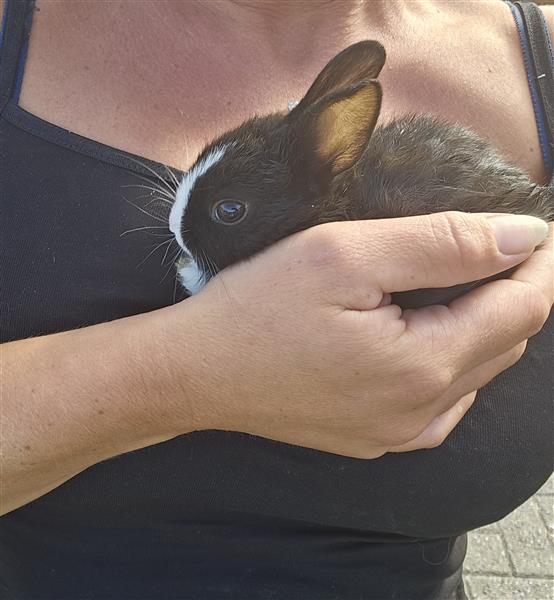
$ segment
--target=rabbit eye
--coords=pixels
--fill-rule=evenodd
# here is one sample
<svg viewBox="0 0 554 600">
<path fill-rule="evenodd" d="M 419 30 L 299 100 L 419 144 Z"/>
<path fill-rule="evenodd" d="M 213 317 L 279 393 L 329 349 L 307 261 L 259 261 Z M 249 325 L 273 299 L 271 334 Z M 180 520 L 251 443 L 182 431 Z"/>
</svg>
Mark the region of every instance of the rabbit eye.
<svg viewBox="0 0 554 600">
<path fill-rule="evenodd" d="M 213 209 L 212 218 L 219 223 L 228 224 L 235 224 L 243 220 L 246 214 L 246 205 L 242 202 L 230 200 L 224 200 L 216 204 Z"/>
</svg>

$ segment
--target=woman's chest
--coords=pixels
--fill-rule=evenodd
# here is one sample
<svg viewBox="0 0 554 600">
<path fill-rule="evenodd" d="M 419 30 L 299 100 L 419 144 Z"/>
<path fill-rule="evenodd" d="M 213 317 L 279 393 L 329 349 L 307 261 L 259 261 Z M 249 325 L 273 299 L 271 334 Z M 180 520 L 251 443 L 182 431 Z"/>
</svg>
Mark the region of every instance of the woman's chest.
<svg viewBox="0 0 554 600">
<path fill-rule="evenodd" d="M 380 77 L 384 92 L 381 123 L 406 114 L 431 112 L 473 128 L 539 181 L 544 173 L 532 106 L 517 35 L 509 9 L 498 6 L 492 15 L 486 12 L 472 20 L 463 15 L 447 15 L 424 22 L 414 18 L 395 31 L 359 27 L 339 41 L 335 40 L 318 57 L 292 64 L 280 64 L 274 56 L 243 42 L 242 46 L 233 46 L 232 39 L 214 39 L 209 48 L 195 47 L 197 40 L 159 41 L 160 48 L 147 52 L 148 43 L 116 42 L 107 34 L 104 43 L 91 43 L 74 32 L 69 36 L 51 37 L 52 24 L 39 20 L 34 24 L 20 102 L 26 110 L 46 120 L 99 142 L 182 169 L 188 169 L 207 142 L 254 115 L 285 110 L 289 101 L 301 98 L 327 59 L 350 43 L 367 38 L 380 39 L 387 51 L 387 62 Z"/>
</svg>

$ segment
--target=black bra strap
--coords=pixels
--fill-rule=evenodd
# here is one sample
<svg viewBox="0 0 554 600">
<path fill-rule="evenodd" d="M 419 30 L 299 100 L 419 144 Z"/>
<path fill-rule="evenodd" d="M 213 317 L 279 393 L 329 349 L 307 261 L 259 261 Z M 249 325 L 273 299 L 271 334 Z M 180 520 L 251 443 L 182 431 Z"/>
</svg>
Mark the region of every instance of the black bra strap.
<svg viewBox="0 0 554 600">
<path fill-rule="evenodd" d="M 542 11 L 537 5 L 531 2 L 514 2 L 520 10 L 528 39 L 533 63 L 536 88 L 542 105 L 546 129 L 547 142 L 550 147 L 551 156 L 554 155 L 554 55 L 548 27 Z M 550 182 L 554 185 L 554 168 L 550 175 Z"/>
<path fill-rule="evenodd" d="M 0 112 L 2 111 L 12 95 L 16 85 L 19 63 L 22 49 L 29 31 L 26 25 L 29 21 L 28 17 L 32 14 L 34 0 L 7 0 L 1 39 L 0 52 Z"/>
</svg>

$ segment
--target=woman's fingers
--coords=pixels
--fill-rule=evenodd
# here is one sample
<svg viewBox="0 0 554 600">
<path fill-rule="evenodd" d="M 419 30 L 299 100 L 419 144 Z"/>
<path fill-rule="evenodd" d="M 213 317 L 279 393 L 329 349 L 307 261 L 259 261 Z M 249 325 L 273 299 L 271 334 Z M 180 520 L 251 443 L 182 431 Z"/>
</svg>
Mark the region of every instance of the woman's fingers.
<svg viewBox="0 0 554 600">
<path fill-rule="evenodd" d="M 375 319 L 370 313 L 387 302 L 389 293 L 423 288 L 444 287 L 483 279 L 514 266 L 526 259 L 548 234 L 548 225 L 540 219 L 523 215 L 495 215 L 449 212 L 415 217 L 344 223 L 332 223 L 314 228 L 305 238 L 310 245 L 310 264 L 332 274 L 333 285 L 329 285 L 330 276 L 321 277 L 327 284 L 321 295 L 330 303 L 348 310 L 367 312 L 369 329 Z M 547 319 L 554 297 L 553 285 L 548 288 L 548 274 L 554 267 L 551 245 L 546 245 L 531 257 L 529 268 L 522 267 L 512 279 L 500 280 L 483 285 L 451 303 L 448 307 L 436 306 L 404 311 L 400 318 L 403 323 L 391 323 L 393 333 L 405 326 L 404 339 L 406 352 L 412 352 L 415 346 L 423 356 L 438 356 L 442 363 L 441 377 L 448 382 L 515 346 L 536 333 Z"/>
<path fill-rule="evenodd" d="M 432 419 L 429 424 L 421 434 L 414 439 L 404 444 L 391 448 L 389 452 L 404 452 L 417 449 L 436 447 L 441 444 L 456 426 L 472 405 L 477 394 L 476 390 L 482 388 L 500 373 L 515 364 L 522 356 L 528 342 L 524 342 L 509 351 L 481 365 L 459 378 L 439 400 L 436 404 L 437 409 L 445 411 Z"/>
<path fill-rule="evenodd" d="M 539 291 L 544 297 L 545 302 L 551 306 L 554 302 L 554 223 L 549 223 L 549 235 L 543 244 L 522 264 L 518 267 L 511 277 L 512 280 L 517 281 L 531 285 Z"/>
<path fill-rule="evenodd" d="M 325 224 L 312 229 L 311 235 L 316 237 L 317 243 L 311 243 L 316 250 L 315 259 L 319 264 L 332 270 L 338 285 L 332 296 L 338 305 L 359 310 L 374 308 L 373 297 L 368 301 L 368 291 L 377 289 L 384 294 L 426 288 L 442 288 L 483 279 L 508 269 L 524 261 L 546 237 L 549 228 L 543 220 L 524 215 L 494 215 L 445 212 L 428 215 L 390 219 Z"/>
<path fill-rule="evenodd" d="M 541 329 L 548 317 L 551 309 L 551 302 L 546 300 L 540 288 L 534 284 L 511 279 L 487 283 L 452 302 L 448 307 L 433 306 L 415 310 L 404 311 L 403 318 L 406 323 L 405 335 L 411 339 L 409 346 L 416 344 L 422 353 L 436 355 L 450 367 L 449 377 L 454 380 L 478 366 L 504 353 L 535 334 Z"/>
<path fill-rule="evenodd" d="M 437 447 L 443 443 L 446 438 L 456 426 L 472 405 L 476 397 L 477 391 L 474 391 L 461 398 L 445 412 L 434 418 L 422 433 L 413 440 L 404 444 L 390 448 L 388 452 L 406 452 L 421 449 L 427 449 Z"/>
<path fill-rule="evenodd" d="M 407 331 L 419 337 L 422 348 L 447 348 L 449 344 L 455 351 L 458 365 L 453 377 L 460 376 L 496 356 L 502 354 L 535 334 L 542 328 L 550 313 L 554 299 L 554 224 L 550 224 L 549 236 L 541 246 L 507 279 L 495 281 L 484 285 L 455 300 L 447 307 L 429 307 L 403 313 L 407 323 Z M 474 332 L 479 332 L 477 339 Z"/>
</svg>

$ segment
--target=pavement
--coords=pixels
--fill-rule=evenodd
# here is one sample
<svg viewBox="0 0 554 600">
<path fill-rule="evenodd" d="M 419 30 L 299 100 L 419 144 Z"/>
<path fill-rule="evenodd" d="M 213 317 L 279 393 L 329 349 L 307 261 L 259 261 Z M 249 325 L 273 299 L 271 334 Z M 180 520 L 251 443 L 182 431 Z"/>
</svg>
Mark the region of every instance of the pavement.
<svg viewBox="0 0 554 600">
<path fill-rule="evenodd" d="M 554 600 L 554 475 L 546 484 L 528 501 L 501 521 L 471 532 L 468 537 L 468 549 L 465 566 L 465 580 L 466 592 L 470 600 Z"/>
</svg>

